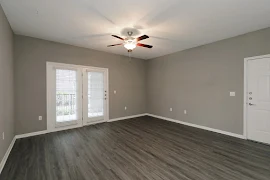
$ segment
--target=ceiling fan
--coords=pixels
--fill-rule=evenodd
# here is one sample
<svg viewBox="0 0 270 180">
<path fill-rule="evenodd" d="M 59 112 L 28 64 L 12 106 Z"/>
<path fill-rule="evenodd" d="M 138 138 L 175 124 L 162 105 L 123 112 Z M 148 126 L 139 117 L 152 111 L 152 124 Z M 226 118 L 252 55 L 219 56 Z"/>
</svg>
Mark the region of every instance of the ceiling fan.
<svg viewBox="0 0 270 180">
<path fill-rule="evenodd" d="M 129 51 L 127 52 L 132 52 L 132 50 L 138 46 L 147 48 L 151 48 L 154 46 L 145 44 L 137 43 L 142 40 L 147 39 L 150 37 L 146 35 L 141 36 L 137 38 L 132 37 L 133 33 L 133 32 L 130 31 L 126 33 L 129 35 L 125 38 L 120 37 L 116 35 L 111 35 L 114 37 L 122 40 L 125 42 L 121 43 L 112 45 L 108 45 L 108 47 L 123 45 L 124 45 L 124 47 Z"/>
</svg>

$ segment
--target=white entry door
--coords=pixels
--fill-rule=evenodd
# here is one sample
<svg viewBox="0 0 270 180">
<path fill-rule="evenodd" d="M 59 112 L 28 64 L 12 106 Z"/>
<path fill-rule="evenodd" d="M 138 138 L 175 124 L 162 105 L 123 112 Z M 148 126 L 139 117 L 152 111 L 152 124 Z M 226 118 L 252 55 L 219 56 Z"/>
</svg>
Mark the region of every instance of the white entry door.
<svg viewBox="0 0 270 180">
<path fill-rule="evenodd" d="M 107 91 L 108 93 L 107 86 L 107 71 L 103 69 L 95 68 L 85 68 L 83 71 L 83 98 L 84 96 L 83 103 L 83 121 L 84 125 L 107 121 L 107 101 Z"/>
<path fill-rule="evenodd" d="M 248 80 L 247 105 L 247 133 L 248 139 L 264 143 L 270 144 L 270 58 L 261 58 L 263 59 L 248 60 L 248 72 L 247 76 Z"/>
<path fill-rule="evenodd" d="M 108 120 L 108 103 L 107 86 L 108 70 L 106 69 L 65 64 L 57 63 L 47 63 L 47 129 L 50 131 L 54 131 L 73 128 L 96 123 L 103 122 Z"/>
</svg>

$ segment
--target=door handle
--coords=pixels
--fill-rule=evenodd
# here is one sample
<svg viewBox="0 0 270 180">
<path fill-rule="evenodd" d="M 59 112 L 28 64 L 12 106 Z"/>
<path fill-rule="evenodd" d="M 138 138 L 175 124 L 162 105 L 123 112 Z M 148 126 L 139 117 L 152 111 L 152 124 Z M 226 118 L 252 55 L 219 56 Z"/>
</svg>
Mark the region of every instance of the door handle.
<svg viewBox="0 0 270 180">
<path fill-rule="evenodd" d="M 256 104 L 249 103 L 250 106 L 255 106 Z"/>
</svg>

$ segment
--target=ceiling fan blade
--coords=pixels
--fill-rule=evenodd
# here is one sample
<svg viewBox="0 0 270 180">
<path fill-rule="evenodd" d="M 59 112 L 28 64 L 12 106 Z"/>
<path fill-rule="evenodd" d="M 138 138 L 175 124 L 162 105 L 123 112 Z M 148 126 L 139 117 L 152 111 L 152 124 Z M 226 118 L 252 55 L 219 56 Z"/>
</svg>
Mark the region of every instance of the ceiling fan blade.
<svg viewBox="0 0 270 180">
<path fill-rule="evenodd" d="M 139 41 L 149 38 L 149 36 L 145 35 L 142 36 L 137 38 L 137 41 Z"/>
<path fill-rule="evenodd" d="M 149 48 L 152 48 L 154 46 L 145 44 L 137 43 L 137 47 L 138 46 Z"/>
<path fill-rule="evenodd" d="M 118 46 L 118 45 L 122 45 L 122 43 L 120 44 L 109 45 L 106 47 Z"/>
<path fill-rule="evenodd" d="M 116 35 L 111 35 L 114 37 L 119 39 L 124 40 L 124 39 Z"/>
</svg>

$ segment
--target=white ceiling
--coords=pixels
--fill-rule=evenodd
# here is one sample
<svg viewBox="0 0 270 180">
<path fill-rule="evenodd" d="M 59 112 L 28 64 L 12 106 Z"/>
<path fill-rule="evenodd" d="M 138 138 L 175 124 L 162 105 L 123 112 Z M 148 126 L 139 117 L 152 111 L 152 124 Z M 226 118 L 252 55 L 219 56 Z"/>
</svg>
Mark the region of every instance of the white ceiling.
<svg viewBox="0 0 270 180">
<path fill-rule="evenodd" d="M 153 49 L 138 47 L 134 50 L 132 56 L 144 59 L 148 59 L 209 43 L 246 33 L 265 28 L 270 27 L 270 0 L 1 0 L 1 3 L 13 30 L 17 34 L 39 38 L 108 52 L 117 54 L 128 55 L 127 51 L 122 46 L 107 48 L 107 45 L 122 42 L 109 34 L 115 34 L 121 36 L 121 30 L 126 27 L 134 27 L 139 29 L 141 35 L 146 33 L 151 38 L 140 42 L 143 43 L 153 45 Z"/>
</svg>

